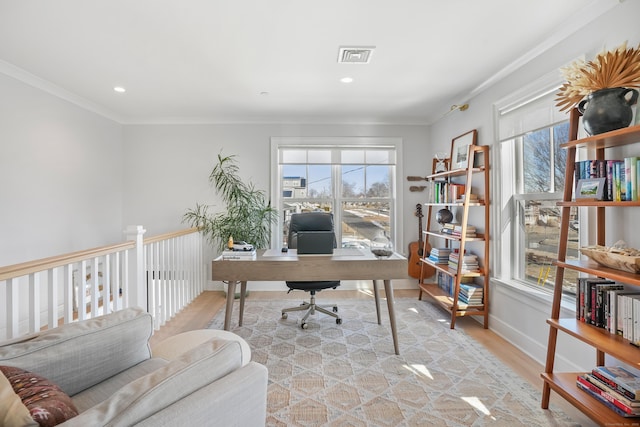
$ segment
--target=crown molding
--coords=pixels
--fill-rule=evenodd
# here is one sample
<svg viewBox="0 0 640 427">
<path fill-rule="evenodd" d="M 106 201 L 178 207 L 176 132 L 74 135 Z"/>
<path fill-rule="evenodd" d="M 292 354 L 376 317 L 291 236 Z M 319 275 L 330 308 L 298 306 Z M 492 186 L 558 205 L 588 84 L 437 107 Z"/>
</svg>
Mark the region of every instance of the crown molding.
<svg viewBox="0 0 640 427">
<path fill-rule="evenodd" d="M 95 113 L 120 124 L 125 122 L 124 118 L 118 114 L 114 112 L 77 95 L 65 89 L 35 75 L 6 61 L 0 60 L 0 73 L 17 80 L 23 83 L 41 90 L 61 99 L 69 102 L 85 110 Z"/>
</svg>

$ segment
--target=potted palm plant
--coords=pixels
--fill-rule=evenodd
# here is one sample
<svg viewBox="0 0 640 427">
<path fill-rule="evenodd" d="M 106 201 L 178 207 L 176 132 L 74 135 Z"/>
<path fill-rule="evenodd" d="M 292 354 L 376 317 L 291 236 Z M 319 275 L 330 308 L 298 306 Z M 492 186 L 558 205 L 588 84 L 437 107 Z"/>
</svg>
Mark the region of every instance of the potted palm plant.
<svg viewBox="0 0 640 427">
<path fill-rule="evenodd" d="M 235 156 L 224 156 L 218 153 L 217 160 L 209 176 L 209 181 L 226 206 L 224 210 L 216 212 L 211 212 L 208 205 L 198 204 L 183 215 L 183 222 L 195 227 L 199 227 L 201 231 L 216 248 L 221 251 L 225 248 L 230 238 L 247 242 L 252 244 L 257 248 L 266 248 L 270 241 L 271 227 L 277 219 L 277 212 L 271 205 L 264 192 L 255 188 L 253 182 L 246 183 L 238 176 L 239 169 Z"/>
<path fill-rule="evenodd" d="M 560 70 L 567 81 L 561 86 L 556 99 L 557 105 L 562 111 L 569 110 L 577 106 L 578 110 L 583 114 L 583 125 L 586 131 L 591 135 L 597 134 L 629 126 L 633 115 L 631 108 L 637 101 L 638 92 L 635 88 L 640 87 L 640 45 L 636 48 L 629 48 L 625 43 L 614 50 L 600 53 L 591 61 L 576 61 Z"/>
</svg>

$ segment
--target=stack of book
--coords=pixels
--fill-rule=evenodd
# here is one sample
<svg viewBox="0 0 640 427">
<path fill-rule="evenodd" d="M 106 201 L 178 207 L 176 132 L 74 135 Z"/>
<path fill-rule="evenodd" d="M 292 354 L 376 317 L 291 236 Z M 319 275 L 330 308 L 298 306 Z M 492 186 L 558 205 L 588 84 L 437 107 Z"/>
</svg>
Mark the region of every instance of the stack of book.
<svg viewBox="0 0 640 427">
<path fill-rule="evenodd" d="M 224 250 L 222 254 L 222 260 L 245 260 L 256 259 L 256 251 L 255 249 L 251 251 L 246 251 Z"/>
<path fill-rule="evenodd" d="M 468 199 L 470 203 L 478 203 L 479 201 L 478 195 L 474 194 L 469 194 L 469 195 Z M 458 199 L 456 199 L 456 202 L 460 203 L 464 203 L 465 199 L 465 195 L 463 194 L 462 193 Z"/>
<path fill-rule="evenodd" d="M 462 263 L 462 272 L 466 273 L 473 272 L 480 272 L 479 265 L 477 255 L 466 253 L 461 259 L 459 252 L 453 251 L 449 256 L 448 264 L 450 268 L 457 270 L 460 262 Z"/>
<path fill-rule="evenodd" d="M 432 248 L 432 249 L 428 258 L 431 261 L 436 264 L 448 264 L 449 257 L 451 250 L 450 248 Z"/>
<path fill-rule="evenodd" d="M 445 223 L 441 231 L 444 234 L 452 235 L 454 231 L 455 225 L 456 224 L 450 223 Z"/>
<path fill-rule="evenodd" d="M 624 417 L 636 417 L 640 416 L 640 377 L 621 366 L 611 367 L 600 366 L 593 369 L 591 373 L 578 375 L 577 380 L 577 386 L 599 400 L 615 412 Z"/>
<path fill-rule="evenodd" d="M 472 238 L 477 236 L 477 234 L 475 226 L 469 225 L 467 225 L 466 233 L 466 237 L 470 237 Z M 455 225 L 453 230 L 452 235 L 459 237 L 463 236 L 462 235 L 462 225 Z"/>
<path fill-rule="evenodd" d="M 460 283 L 459 301 L 465 304 L 472 305 L 483 305 L 483 287 L 480 285 L 472 283 L 467 284 L 465 283 Z"/>
</svg>

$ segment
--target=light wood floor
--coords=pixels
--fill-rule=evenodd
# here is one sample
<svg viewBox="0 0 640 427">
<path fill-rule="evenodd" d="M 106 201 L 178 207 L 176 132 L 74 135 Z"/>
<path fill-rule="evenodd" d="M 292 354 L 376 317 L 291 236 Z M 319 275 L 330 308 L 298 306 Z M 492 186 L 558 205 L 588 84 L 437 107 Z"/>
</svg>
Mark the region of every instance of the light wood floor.
<svg viewBox="0 0 640 427">
<path fill-rule="evenodd" d="M 463 330 L 481 344 L 524 379 L 541 392 L 543 384 L 539 374 L 544 370 L 543 366 L 488 329 L 484 329 L 480 323 L 469 317 L 464 317 L 456 319 L 456 328 Z M 225 307 L 225 294 L 221 291 L 206 291 L 199 296 L 186 308 L 163 326 L 152 336 L 150 343 L 152 347 L 166 338 L 185 331 L 206 328 L 210 321 L 218 312 Z M 584 427 L 588 427 L 597 425 L 572 406 L 552 392 L 551 404 L 561 408 L 570 416 Z M 247 298 L 247 305 L 253 300 L 278 299 L 287 299 L 301 300 L 301 293 L 272 292 L 261 292 L 251 291 Z M 371 294 L 359 291 L 336 291 L 331 292 L 331 301 L 348 298 L 374 298 Z M 395 290 L 395 297 L 417 297 L 418 290 Z M 428 297 L 424 297 L 424 303 L 429 304 Z"/>
</svg>

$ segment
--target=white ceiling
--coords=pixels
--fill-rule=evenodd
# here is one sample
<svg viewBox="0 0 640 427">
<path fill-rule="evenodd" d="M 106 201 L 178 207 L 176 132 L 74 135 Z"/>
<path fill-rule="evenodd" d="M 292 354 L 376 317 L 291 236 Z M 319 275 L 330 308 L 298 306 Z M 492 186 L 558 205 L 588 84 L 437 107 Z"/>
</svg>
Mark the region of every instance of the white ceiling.
<svg viewBox="0 0 640 427">
<path fill-rule="evenodd" d="M 502 74 L 520 64 L 616 4 L 617 0 L 159 0 L 0 0 L 0 72 L 8 74 L 124 123 L 193 122 L 216 123 L 429 123 L 446 113 L 452 102 L 461 103 Z M 339 46 L 377 46 L 369 65 L 337 63 Z M 120 95 L 112 90 L 118 84 L 128 90 Z M 338 81 L 348 75 L 355 80 L 347 85 Z"/>
</svg>

